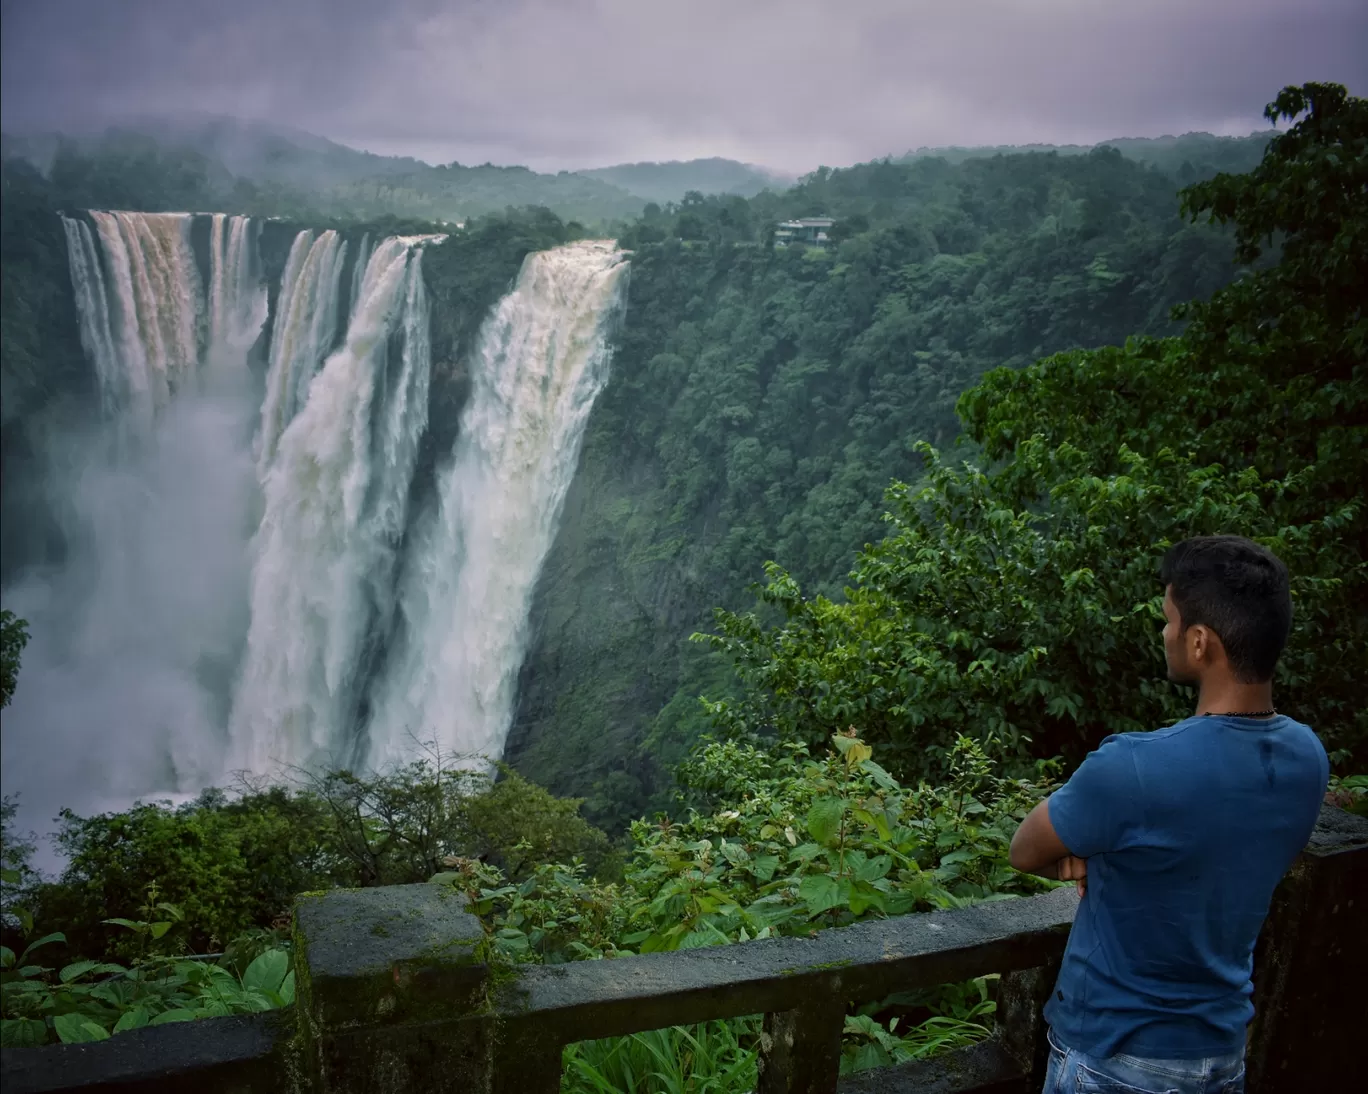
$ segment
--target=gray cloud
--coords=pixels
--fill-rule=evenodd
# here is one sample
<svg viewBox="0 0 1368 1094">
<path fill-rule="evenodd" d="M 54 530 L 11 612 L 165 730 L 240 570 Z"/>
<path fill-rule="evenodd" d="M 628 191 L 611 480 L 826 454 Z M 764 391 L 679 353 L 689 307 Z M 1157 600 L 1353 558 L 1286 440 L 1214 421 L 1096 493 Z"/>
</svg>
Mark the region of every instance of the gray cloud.
<svg viewBox="0 0 1368 1094">
<path fill-rule="evenodd" d="M 796 170 L 896 154 L 918 145 L 1094 141 L 1111 137 L 1188 131 L 1246 132 L 1258 126 L 1261 106 L 1285 83 L 1336 79 L 1361 94 L 1368 76 L 1368 6 L 1353 0 L 1041 0 L 969 0 L 956 4 L 899 0 L 483 0 L 401 0 L 380 4 L 359 0 L 30 0 L 5 4 L 0 110 L 5 127 L 32 128 L 192 110 L 274 120 L 380 152 L 410 154 L 432 161 L 527 163 L 540 169 L 584 166 L 628 159 L 726 155 Z"/>
</svg>

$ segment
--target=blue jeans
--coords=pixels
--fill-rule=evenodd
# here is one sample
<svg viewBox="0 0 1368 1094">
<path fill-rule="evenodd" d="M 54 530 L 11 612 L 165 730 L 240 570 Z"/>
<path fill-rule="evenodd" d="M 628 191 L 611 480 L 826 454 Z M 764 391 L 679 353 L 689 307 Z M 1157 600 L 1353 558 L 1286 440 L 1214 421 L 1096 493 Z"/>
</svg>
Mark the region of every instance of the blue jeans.
<svg viewBox="0 0 1368 1094">
<path fill-rule="evenodd" d="M 1043 1094 L 1244 1094 L 1244 1051 L 1225 1056 L 1194 1060 L 1142 1058 L 1122 1054 L 1103 1059 L 1064 1047 L 1051 1030 L 1047 1034 L 1051 1049 Z"/>
</svg>

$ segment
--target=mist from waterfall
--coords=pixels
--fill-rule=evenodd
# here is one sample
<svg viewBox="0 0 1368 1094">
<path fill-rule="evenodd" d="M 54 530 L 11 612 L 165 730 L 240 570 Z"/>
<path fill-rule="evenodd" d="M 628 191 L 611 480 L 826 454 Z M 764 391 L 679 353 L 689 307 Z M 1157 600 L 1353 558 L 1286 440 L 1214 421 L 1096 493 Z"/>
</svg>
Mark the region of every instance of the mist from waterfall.
<svg viewBox="0 0 1368 1094">
<path fill-rule="evenodd" d="M 60 567 L 25 575 L 5 592 L 6 605 L 30 622 L 31 641 L 24 653 L 22 684 L 5 714 L 4 775 L 6 790 L 22 789 L 26 814 L 51 816 L 59 806 L 112 807 L 151 793 L 193 793 L 220 778 L 228 693 L 246 629 L 246 544 L 251 531 L 254 485 L 250 446 L 258 397 L 246 358 L 266 319 L 266 294 L 255 244 L 255 227 L 244 217 L 216 217 L 211 225 L 208 294 L 194 260 L 188 214 L 96 213 L 64 221 L 82 342 L 94 366 L 105 420 L 91 429 L 50 437 L 46 489 L 57 500 L 68 551 Z"/>
<path fill-rule="evenodd" d="M 527 256 L 515 286 L 483 324 L 471 368 L 473 386 L 451 458 L 439 473 L 437 505 L 419 520 L 399 593 L 402 625 L 374 697 L 369 736 L 371 765 L 377 769 L 415 755 L 425 743 L 436 743 L 445 754 L 499 758 L 511 721 L 516 680 L 525 651 L 531 597 L 576 467 L 588 413 L 608 376 L 609 336 L 624 303 L 626 256 L 610 242 L 584 241 Z"/>
</svg>

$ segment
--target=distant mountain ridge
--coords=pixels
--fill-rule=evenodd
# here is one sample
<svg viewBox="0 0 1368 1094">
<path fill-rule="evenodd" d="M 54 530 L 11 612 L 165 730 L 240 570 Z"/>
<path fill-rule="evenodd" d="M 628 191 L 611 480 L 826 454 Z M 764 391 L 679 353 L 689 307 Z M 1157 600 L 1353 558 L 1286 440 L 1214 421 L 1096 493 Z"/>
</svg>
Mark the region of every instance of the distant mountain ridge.
<svg viewBox="0 0 1368 1094">
<path fill-rule="evenodd" d="M 108 129 L 74 134 L 3 135 L 3 156 L 26 159 L 47 174 L 63 147 L 85 155 L 135 158 L 158 170 L 202 175 L 225 208 L 245 205 L 290 210 L 307 209 L 336 217 L 366 219 L 389 215 L 452 223 L 514 207 L 543 206 L 565 219 L 604 229 L 639 216 L 648 203 L 677 203 L 689 192 L 752 197 L 766 190 L 785 191 L 799 178 L 757 165 L 716 157 L 682 161 L 625 163 L 573 172 L 540 173 L 521 166 L 430 165 L 417 159 L 368 153 L 293 127 L 221 116 L 200 115 L 175 118 L 141 118 Z M 1104 142 L 1128 158 L 1154 166 L 1186 182 L 1222 171 L 1247 171 L 1258 162 L 1272 131 L 1234 139 L 1196 132 L 1158 138 L 1121 138 Z M 957 164 L 967 159 L 1034 152 L 1083 155 L 1098 146 L 1033 144 L 1019 146 L 919 148 L 894 160 L 900 163 L 938 156 Z"/>
<path fill-rule="evenodd" d="M 651 162 L 646 161 L 582 170 L 578 174 L 607 182 L 645 200 L 659 203 L 678 202 L 690 190 L 705 194 L 733 194 L 749 198 L 767 189 L 776 190 L 786 189 L 797 181 L 797 177 L 767 168 L 718 157 L 684 161 Z"/>
<path fill-rule="evenodd" d="M 1152 165 L 1170 173 L 1180 173 L 1183 163 L 1189 163 L 1197 174 L 1209 173 L 1210 169 L 1235 172 L 1247 171 L 1258 163 L 1268 142 L 1275 133 L 1273 129 L 1238 137 L 1223 137 L 1204 132 L 1190 132 L 1178 136 L 1168 135 L 1155 138 L 1121 137 L 1086 145 L 1027 144 L 1023 145 L 920 147 L 897 158 L 893 162 L 909 162 L 917 159 L 935 157 L 957 164 L 973 158 L 1033 153 L 1055 153 L 1061 155 L 1084 155 L 1099 147 L 1114 147 L 1129 159 Z"/>
</svg>

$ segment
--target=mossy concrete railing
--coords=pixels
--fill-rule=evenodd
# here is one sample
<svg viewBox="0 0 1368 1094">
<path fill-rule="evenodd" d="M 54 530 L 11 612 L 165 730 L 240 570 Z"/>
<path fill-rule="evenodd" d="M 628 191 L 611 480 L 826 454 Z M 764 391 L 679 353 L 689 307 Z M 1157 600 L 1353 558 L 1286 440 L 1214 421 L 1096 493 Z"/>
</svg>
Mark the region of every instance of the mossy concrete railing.
<svg viewBox="0 0 1368 1094">
<path fill-rule="evenodd" d="M 555 966 L 497 967 L 486 963 L 483 929 L 444 886 L 411 885 L 301 897 L 296 915 L 297 1005 L 292 1011 L 176 1024 L 125 1033 L 104 1042 L 5 1051 L 2 1077 L 5 1094 L 54 1094 L 58 1091 L 223 1094 L 429 1094 L 548 1094 L 559 1089 L 562 1048 L 575 1041 L 748 1014 L 764 1014 L 758 1094 L 921 1091 L 955 1094 L 1039 1091 L 1045 1054 L 1042 1007 L 1078 901 L 1072 891 L 819 931 L 809 938 L 774 939 L 691 951 Z M 1309 845 L 1278 890 L 1255 956 L 1255 1003 L 1247 1053 L 1249 1094 L 1350 1090 L 1362 1075 L 1362 994 L 1368 975 L 1368 821 L 1327 806 Z M 838 1079 L 842 1020 L 850 1004 L 995 971 L 1002 973 L 996 1033 L 988 1042 L 932 1060 Z"/>
</svg>

